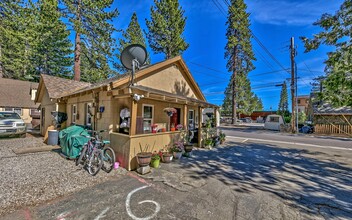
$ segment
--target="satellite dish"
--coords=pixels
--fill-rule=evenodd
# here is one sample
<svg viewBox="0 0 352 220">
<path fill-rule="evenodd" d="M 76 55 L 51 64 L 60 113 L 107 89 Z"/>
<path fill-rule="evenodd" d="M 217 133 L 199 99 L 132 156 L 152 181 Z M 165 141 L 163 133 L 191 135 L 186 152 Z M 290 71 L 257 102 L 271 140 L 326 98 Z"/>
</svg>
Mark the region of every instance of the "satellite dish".
<svg viewBox="0 0 352 220">
<path fill-rule="evenodd" d="M 147 53 L 146 49 L 142 45 L 136 44 L 132 44 L 123 49 L 120 58 L 122 65 L 126 68 L 130 70 L 134 70 L 134 67 L 140 68 L 138 67 L 141 66 L 146 62 L 147 57 Z"/>
</svg>

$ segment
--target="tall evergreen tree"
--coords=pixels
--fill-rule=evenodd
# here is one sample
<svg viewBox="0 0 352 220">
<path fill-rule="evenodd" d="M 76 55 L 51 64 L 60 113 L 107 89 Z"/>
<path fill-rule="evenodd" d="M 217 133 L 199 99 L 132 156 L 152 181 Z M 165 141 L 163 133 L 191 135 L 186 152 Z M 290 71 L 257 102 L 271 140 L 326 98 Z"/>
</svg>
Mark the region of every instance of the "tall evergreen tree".
<svg viewBox="0 0 352 220">
<path fill-rule="evenodd" d="M 352 30 L 352 0 L 345 0 L 338 11 L 334 15 L 328 14 L 323 14 L 322 17 L 313 24 L 319 26 L 324 30 L 314 36 L 311 40 L 305 37 L 301 37 L 301 39 L 305 44 L 306 52 L 317 49 L 323 44 L 333 46 L 335 46 L 336 50 L 332 52 L 328 53 L 328 58 L 325 62 L 326 66 L 325 70 L 327 78 L 323 82 L 323 89 L 320 95 L 323 101 L 326 101 L 337 107 L 340 106 L 352 106 L 352 34 L 351 36 Z"/>
<path fill-rule="evenodd" d="M 54 0 L 45 1 L 41 0 L 35 2 L 29 1 L 24 2 L 20 0 L 16 1 L 6 1 L 0 3 L 2 10 L 2 17 L 0 26 L 1 30 L 0 36 L 1 54 L 0 56 L 2 71 L 5 77 L 20 79 L 25 79 L 29 76 L 35 76 L 44 73 L 54 75 L 66 74 L 70 65 L 68 58 L 71 52 L 71 44 L 68 38 L 69 33 L 66 31 L 66 27 L 60 19 L 60 15 L 57 9 L 57 2 Z M 40 79 L 37 76 L 36 80 Z"/>
<path fill-rule="evenodd" d="M 69 38 L 69 32 L 66 28 L 66 26 L 61 20 L 61 13 L 57 10 L 58 6 L 57 0 L 38 0 L 35 6 L 36 20 L 35 32 L 37 33 L 37 42 L 34 48 L 35 57 L 31 60 L 35 66 L 34 74 L 38 74 L 42 73 L 59 76 L 68 76 L 71 72 L 72 63 L 70 56 L 72 53 L 72 44 Z"/>
<path fill-rule="evenodd" d="M 31 49 L 34 42 L 34 36 L 29 34 L 34 32 L 31 31 L 34 20 L 32 13 L 28 11 L 28 7 L 29 3 L 25 4 L 23 0 L 5 0 L 0 2 L 1 17 L 0 22 L 0 52 L 1 70 L 4 77 L 18 79 L 23 79 L 25 75 L 26 75 L 31 63 L 29 59 L 32 53 Z"/>
<path fill-rule="evenodd" d="M 288 98 L 287 85 L 285 80 L 282 85 L 282 87 L 280 95 L 280 102 L 279 102 L 277 114 L 281 115 L 285 117 L 289 115 L 288 104 Z"/>
<path fill-rule="evenodd" d="M 139 44 L 145 47 L 146 47 L 146 41 L 143 35 L 143 34 L 142 30 L 138 21 L 137 14 L 134 12 L 131 18 L 131 20 L 128 27 L 125 32 L 124 30 L 121 38 L 119 40 L 119 54 L 117 55 L 118 59 L 120 59 L 120 55 L 125 47 L 131 44 Z M 119 62 L 116 66 L 116 68 L 121 72 L 125 72 L 126 70 Z M 150 60 L 149 55 L 146 63 L 150 63 Z"/>
<path fill-rule="evenodd" d="M 233 73 L 225 93 L 224 105 L 228 105 L 231 99 L 231 103 L 232 123 L 236 123 L 237 111 L 244 113 L 249 113 L 253 109 L 252 105 L 257 105 L 256 101 L 258 101 L 252 92 L 248 76 L 249 72 L 254 69 L 253 60 L 255 60 L 254 54 L 252 49 L 251 40 L 252 35 L 249 28 L 250 26 L 249 15 L 246 11 L 247 7 L 243 0 L 232 0 L 228 10 L 227 30 L 226 34 L 227 42 L 225 49 L 225 59 L 227 59 L 227 67 L 228 71 Z"/>
<path fill-rule="evenodd" d="M 150 32 L 146 33 L 149 44 L 152 49 L 156 54 L 163 53 L 167 59 L 180 55 L 188 48 L 189 44 L 185 40 L 182 34 L 184 31 L 186 22 L 186 18 L 184 16 L 184 11 L 179 4 L 178 0 L 154 0 L 155 6 L 151 6 L 151 21 L 146 20 L 146 24 Z"/>
<path fill-rule="evenodd" d="M 98 1 L 94 0 L 60 0 L 61 4 L 64 8 L 60 9 L 64 16 L 69 19 L 69 21 L 75 32 L 74 66 L 74 79 L 79 81 L 81 77 L 81 64 L 91 71 L 82 74 L 91 74 L 93 70 L 100 71 L 99 67 L 109 67 L 109 63 L 113 61 L 113 54 L 116 43 L 112 37 L 112 34 L 115 30 L 111 23 L 112 19 L 118 16 L 118 12 L 117 9 L 110 11 L 106 10 L 112 5 L 113 0 L 102 0 Z M 100 80 L 107 78 L 110 75 L 114 74 L 114 71 L 110 68 L 108 68 L 106 73 L 105 71 Z M 85 57 L 89 57 L 91 58 L 90 62 L 82 63 L 82 52 L 86 52 Z M 89 79 L 96 77 L 85 76 L 82 78 Z M 84 42 L 85 47 L 82 51 L 82 42 Z"/>
</svg>

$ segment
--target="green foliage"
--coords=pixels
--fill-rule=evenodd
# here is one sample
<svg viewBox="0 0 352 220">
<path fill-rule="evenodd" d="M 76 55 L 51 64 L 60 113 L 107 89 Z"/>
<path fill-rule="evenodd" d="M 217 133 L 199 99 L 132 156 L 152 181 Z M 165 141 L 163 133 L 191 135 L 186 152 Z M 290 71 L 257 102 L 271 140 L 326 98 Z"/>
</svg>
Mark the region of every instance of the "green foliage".
<svg viewBox="0 0 352 220">
<path fill-rule="evenodd" d="M 146 49 L 146 41 L 143 35 L 142 29 L 141 28 L 138 22 L 137 14 L 133 13 L 131 20 L 128 27 L 125 32 L 124 30 L 122 36 L 122 37 L 119 41 L 119 49 L 118 47 L 119 53 L 117 56 L 118 60 L 120 59 L 120 55 L 125 47 L 131 44 L 139 44 L 145 47 Z M 126 72 L 127 70 L 121 65 L 123 64 L 118 63 L 117 65 L 116 63 L 116 68 L 121 72 Z M 150 58 L 148 54 L 148 58 L 146 62 L 148 65 L 150 62 Z"/>
<path fill-rule="evenodd" d="M 69 61 L 69 56 L 71 52 L 71 44 L 68 38 L 69 34 L 64 23 L 60 19 L 60 14 L 57 10 L 57 1 L 53 0 L 44 1 L 40 0 L 34 2 L 30 1 L 23 1 L 19 0 L 13 1 L 6 0 L 0 2 L 1 17 L 0 22 L 0 59 L 1 63 L 0 68 L 5 77 L 19 79 L 25 79 L 27 75 L 36 76 L 42 73 L 53 75 L 67 74 L 71 65 Z"/>
<path fill-rule="evenodd" d="M 309 39 L 305 37 L 301 37 L 301 40 L 305 43 L 306 52 L 317 49 L 323 44 L 333 46 L 337 49 L 332 52 L 328 53 L 328 58 L 325 62 L 326 66 L 325 70 L 327 79 L 323 81 L 323 90 L 317 94 L 321 100 L 331 103 L 334 107 L 343 106 L 352 106 L 352 52 L 351 35 L 352 29 L 351 25 L 352 21 L 351 15 L 352 13 L 352 0 L 345 0 L 338 11 L 334 15 L 324 14 L 322 16 L 314 25 L 320 26 L 323 30 L 319 33 L 314 35 L 313 39 Z"/>
<path fill-rule="evenodd" d="M 225 91 L 225 96 L 223 104 L 223 113 L 233 113 L 235 118 L 237 113 L 250 114 L 256 110 L 262 110 L 263 106 L 261 101 L 251 90 L 251 86 L 248 77 L 249 72 L 255 68 L 252 62 L 255 59 L 251 43 L 251 39 L 252 35 L 249 29 L 250 24 L 249 17 L 249 13 L 245 12 L 247 7 L 243 0 L 232 0 L 228 12 L 227 30 L 226 34 L 227 42 L 225 49 L 225 59 L 227 59 L 227 68 L 229 72 L 234 72 Z M 235 96 L 233 100 L 233 87 L 235 83 Z M 236 105 L 235 112 L 233 106 Z"/>
<path fill-rule="evenodd" d="M 150 32 L 146 33 L 149 44 L 152 49 L 156 54 L 160 53 L 164 54 L 166 59 L 168 59 L 182 54 L 189 46 L 182 35 L 184 31 L 186 22 L 186 18 L 184 16 L 184 11 L 179 4 L 178 0 L 154 0 L 155 6 L 151 6 L 151 20 L 146 20 L 146 24 Z"/>
<path fill-rule="evenodd" d="M 288 98 L 287 85 L 285 81 L 284 81 L 282 85 L 282 89 L 280 95 L 280 102 L 279 102 L 277 114 L 282 115 L 284 117 L 289 115 L 288 104 Z"/>
<path fill-rule="evenodd" d="M 303 112 L 299 112 L 298 115 L 298 123 L 300 124 L 304 124 L 306 120 L 306 118 L 307 118 L 305 113 Z"/>
<path fill-rule="evenodd" d="M 74 30 L 76 35 L 75 39 L 74 64 L 75 78 L 81 75 L 83 80 L 93 82 L 100 81 L 116 74 L 116 72 L 110 68 L 109 64 L 113 63 L 113 55 L 116 44 L 115 39 L 111 37 L 115 29 L 112 23 L 113 18 L 117 17 L 118 13 L 117 9 L 109 11 L 108 9 L 112 6 L 113 0 L 102 0 L 98 1 L 92 0 L 60 0 L 60 10 L 63 16 L 68 19 L 70 25 Z"/>
</svg>

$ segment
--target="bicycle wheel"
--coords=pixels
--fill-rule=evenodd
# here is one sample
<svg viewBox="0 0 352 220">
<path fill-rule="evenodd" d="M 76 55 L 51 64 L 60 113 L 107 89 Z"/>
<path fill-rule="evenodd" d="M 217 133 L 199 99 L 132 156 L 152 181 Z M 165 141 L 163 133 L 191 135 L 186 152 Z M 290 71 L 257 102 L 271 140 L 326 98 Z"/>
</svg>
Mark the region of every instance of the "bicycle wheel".
<svg viewBox="0 0 352 220">
<path fill-rule="evenodd" d="M 102 168 L 105 172 L 109 173 L 113 169 L 115 161 L 115 154 L 112 148 L 108 147 L 107 147 L 103 149 L 103 164 Z"/>
<path fill-rule="evenodd" d="M 84 145 L 80 153 L 80 155 L 78 159 L 76 159 L 76 166 L 78 166 L 82 162 L 86 160 L 86 155 L 87 147 L 89 146 L 85 145 Z"/>
<path fill-rule="evenodd" d="M 98 149 L 94 149 L 92 153 L 89 160 L 88 165 L 88 172 L 93 176 L 94 176 L 98 173 L 101 168 L 103 164 L 103 157 L 102 150 Z"/>
</svg>

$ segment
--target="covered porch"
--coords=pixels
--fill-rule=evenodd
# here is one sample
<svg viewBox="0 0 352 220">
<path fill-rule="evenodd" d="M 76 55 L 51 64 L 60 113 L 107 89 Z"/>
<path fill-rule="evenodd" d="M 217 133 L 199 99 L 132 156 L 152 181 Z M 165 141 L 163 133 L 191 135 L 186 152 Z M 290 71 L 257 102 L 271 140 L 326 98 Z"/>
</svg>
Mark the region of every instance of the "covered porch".
<svg viewBox="0 0 352 220">
<path fill-rule="evenodd" d="M 136 154 L 141 152 L 141 148 L 150 152 L 162 150 L 172 146 L 175 141 L 183 141 L 184 135 L 190 131 L 194 134 L 193 141 L 195 146 L 202 147 L 202 112 L 204 108 L 214 108 L 214 117 L 217 117 L 218 106 L 196 99 L 143 86 L 129 86 L 128 88 L 122 89 L 113 89 L 108 92 L 113 98 L 113 102 L 116 107 L 119 118 L 115 131 L 110 134 L 111 145 L 116 152 L 117 158 L 121 165 L 129 170 L 133 170 L 137 168 Z M 172 107 L 175 111 L 170 117 L 165 110 Z"/>
</svg>

